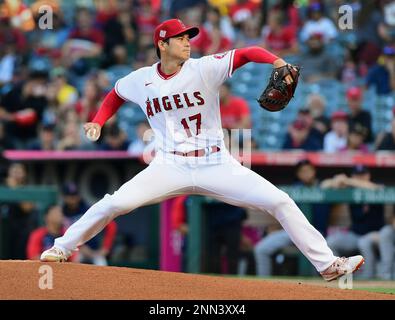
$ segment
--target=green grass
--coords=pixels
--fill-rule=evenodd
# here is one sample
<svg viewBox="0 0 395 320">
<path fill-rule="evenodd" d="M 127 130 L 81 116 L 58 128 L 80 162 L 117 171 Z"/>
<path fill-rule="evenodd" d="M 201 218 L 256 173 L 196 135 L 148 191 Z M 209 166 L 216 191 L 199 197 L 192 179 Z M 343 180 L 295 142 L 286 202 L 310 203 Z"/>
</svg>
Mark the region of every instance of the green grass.
<svg viewBox="0 0 395 320">
<path fill-rule="evenodd" d="M 261 280 L 274 281 L 278 280 L 283 281 L 288 281 L 293 283 L 301 281 L 307 284 L 317 284 L 317 283 L 331 287 L 336 287 L 335 283 L 333 282 L 328 283 L 323 281 L 320 277 L 316 277 L 298 276 L 282 276 L 262 277 L 262 278 L 251 275 L 242 276 L 232 275 L 221 275 L 225 277 L 238 278 L 252 280 Z M 373 280 L 365 281 L 354 280 L 354 286 L 353 290 L 357 290 L 373 292 L 378 293 L 391 294 L 395 295 L 395 281 L 377 281 Z M 322 283 L 319 281 L 322 280 Z"/>
<path fill-rule="evenodd" d="M 394 294 L 395 296 L 395 288 L 385 288 L 379 287 L 367 288 L 361 287 L 359 288 L 355 288 L 354 290 L 368 291 L 371 292 L 381 293 L 390 294 Z"/>
</svg>

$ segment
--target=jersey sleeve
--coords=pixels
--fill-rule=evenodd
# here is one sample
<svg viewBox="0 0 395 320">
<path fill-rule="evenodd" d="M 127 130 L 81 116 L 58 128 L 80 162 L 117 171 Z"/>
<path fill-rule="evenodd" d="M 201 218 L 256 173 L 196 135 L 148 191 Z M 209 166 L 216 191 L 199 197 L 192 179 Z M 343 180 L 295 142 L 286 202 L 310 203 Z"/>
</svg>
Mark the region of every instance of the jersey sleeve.
<svg viewBox="0 0 395 320">
<path fill-rule="evenodd" d="M 130 101 L 136 103 L 137 103 L 138 89 L 138 88 L 136 84 L 138 83 L 136 73 L 132 72 L 120 79 L 116 81 L 114 88 L 118 96 L 126 101 Z"/>
<path fill-rule="evenodd" d="M 234 54 L 235 50 L 231 50 L 222 53 L 205 56 L 200 59 L 200 71 L 203 79 L 205 83 L 208 88 L 217 88 L 225 81 L 232 76 Z"/>
</svg>

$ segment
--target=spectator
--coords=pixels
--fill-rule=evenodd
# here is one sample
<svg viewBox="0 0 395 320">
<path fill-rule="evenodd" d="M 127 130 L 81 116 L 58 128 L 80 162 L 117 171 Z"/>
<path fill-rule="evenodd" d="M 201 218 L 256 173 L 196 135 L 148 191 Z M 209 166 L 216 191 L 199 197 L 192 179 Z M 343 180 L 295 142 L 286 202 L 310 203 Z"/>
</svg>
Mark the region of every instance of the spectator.
<svg viewBox="0 0 395 320">
<path fill-rule="evenodd" d="M 156 48 L 151 44 L 142 49 L 143 54 L 137 55 L 133 65 L 133 67 L 135 70 L 142 67 L 146 66 L 150 66 L 157 62 L 158 62 L 158 57 L 156 52 Z"/>
<path fill-rule="evenodd" d="M 286 135 L 282 148 L 285 149 L 300 149 L 308 151 L 316 151 L 321 150 L 322 146 L 320 140 L 312 134 L 309 125 L 306 121 L 300 119 L 296 119 L 292 124 L 289 129 L 289 131 Z"/>
<path fill-rule="evenodd" d="M 76 88 L 69 83 L 67 75 L 67 70 L 62 67 L 58 67 L 50 70 L 51 84 L 55 85 L 56 91 L 56 101 L 60 109 L 62 110 L 69 107 L 77 102 L 78 96 L 78 92 Z"/>
<path fill-rule="evenodd" d="M 95 148 L 95 144 L 93 144 L 86 140 L 82 140 L 82 136 L 80 122 L 65 121 L 67 122 L 61 127 L 60 138 L 57 145 L 57 150 L 63 151 L 72 150 L 91 150 Z M 74 112 L 67 114 L 75 114 Z"/>
<path fill-rule="evenodd" d="M 363 93 L 362 89 L 359 87 L 350 87 L 346 93 L 347 101 L 350 113 L 349 114 L 349 127 L 352 128 L 358 124 L 366 129 L 367 131 L 364 142 L 372 142 L 373 138 L 372 131 L 372 123 L 370 111 L 362 109 Z"/>
<path fill-rule="evenodd" d="M 26 82 L 13 86 L 11 90 L 4 94 L 0 102 L 0 119 L 6 122 L 6 131 L 9 138 L 16 146 L 18 148 L 24 148 L 29 143 L 37 137 L 37 129 L 43 113 L 47 105 L 46 91 L 48 72 L 33 70 L 30 73 Z"/>
<path fill-rule="evenodd" d="M 207 10 L 207 15 L 206 20 L 203 26 L 210 34 L 211 32 L 215 26 L 218 26 L 222 35 L 231 41 L 234 41 L 236 34 L 235 36 L 235 31 L 231 22 L 230 18 L 226 15 L 221 16 L 220 10 L 219 9 L 215 7 L 209 6 Z"/>
<path fill-rule="evenodd" d="M 68 38 L 71 30 L 64 20 L 63 14 L 56 2 L 52 1 L 48 1 L 44 4 L 50 6 L 52 10 L 52 28 L 48 29 L 36 28 L 29 34 L 29 42 L 32 46 L 33 54 L 32 59 L 40 58 L 53 59 L 51 58 L 61 56 L 61 48 Z M 32 7 L 32 12 L 35 13 L 35 20 L 38 22 L 44 13 L 39 13 L 40 7 L 45 3 L 36 2 Z"/>
<path fill-rule="evenodd" d="M 110 254 L 115 238 L 117 230 L 117 224 L 113 221 L 105 227 L 103 231 L 79 248 L 79 252 L 75 258 L 78 262 L 99 265 L 107 265 L 108 263 L 107 259 Z M 62 208 L 66 218 L 65 225 L 68 227 L 82 216 L 89 208 L 85 201 L 82 198 L 77 187 L 74 183 L 68 183 L 64 185 L 62 194 L 63 196 L 63 204 Z"/>
<path fill-rule="evenodd" d="M 310 113 L 313 119 L 313 123 L 312 126 L 321 133 L 323 138 L 328 131 L 330 127 L 330 123 L 329 119 L 325 116 L 326 102 L 325 98 L 319 94 L 312 93 L 306 97 L 307 102 L 306 106 Z"/>
<path fill-rule="evenodd" d="M 326 44 L 333 40 L 337 37 L 337 30 L 335 25 L 328 17 L 324 16 L 324 6 L 320 3 L 315 2 L 310 4 L 308 8 L 308 19 L 301 30 L 300 36 L 301 42 L 308 42 L 306 41 L 316 34 L 320 34 L 324 44 Z"/>
<path fill-rule="evenodd" d="M 297 119 L 302 121 L 302 122 L 306 123 L 309 129 L 309 136 L 311 136 L 311 140 L 312 139 L 319 142 L 320 146 L 321 146 L 320 149 L 322 149 L 324 136 L 319 130 L 315 128 L 314 124 L 314 120 L 311 114 L 309 109 L 305 107 L 303 107 L 298 111 L 297 118 Z"/>
<path fill-rule="evenodd" d="M 189 230 L 188 221 L 187 205 L 186 204 L 188 200 L 188 195 L 182 195 L 174 198 L 172 202 L 171 211 L 171 224 L 172 230 L 177 232 L 177 234 L 180 238 L 179 239 L 181 242 L 180 248 L 181 248 L 181 272 L 187 272 L 187 250 L 188 234 Z"/>
<path fill-rule="evenodd" d="M 210 37 L 210 44 L 203 53 L 207 55 L 224 52 L 230 50 L 232 45 L 232 44 L 231 40 L 224 36 L 221 31 L 219 25 L 215 25 L 211 28 Z"/>
<path fill-rule="evenodd" d="M 154 8 L 153 9 L 150 2 L 152 1 L 142 0 L 144 1 L 140 1 L 135 17 L 137 26 L 140 33 L 144 33 L 153 34 L 155 28 L 160 22 L 158 15 L 159 12 L 156 12 Z"/>
<path fill-rule="evenodd" d="M 298 64 L 302 66 L 303 74 L 302 76 L 305 82 L 316 82 L 323 79 L 336 79 L 336 68 L 337 62 L 333 56 L 327 49 L 322 34 L 315 33 L 306 38 L 307 50 L 297 57 Z"/>
<path fill-rule="evenodd" d="M 152 130 L 149 125 L 147 121 L 141 121 L 136 127 L 137 138 L 132 141 L 129 145 L 127 150 L 129 154 L 136 155 L 140 155 L 146 152 L 147 152 L 151 153 L 154 149 L 153 131 Z"/>
<path fill-rule="evenodd" d="M 198 7 L 198 8 L 202 7 L 206 4 L 206 0 L 186 0 L 182 1 L 176 0 L 170 0 L 168 6 L 169 4 L 169 16 L 174 16 L 179 17 L 180 14 L 186 11 L 191 8 Z M 182 16 L 181 20 L 184 21 L 184 19 Z"/>
<path fill-rule="evenodd" d="M 235 48 L 238 48 L 250 46 L 261 46 L 262 44 L 262 37 L 260 33 L 259 22 L 257 18 L 252 18 L 243 22 L 240 27 L 240 32 L 237 34 L 235 44 Z"/>
<path fill-rule="evenodd" d="M 53 205 L 48 208 L 46 212 L 44 217 L 45 225 L 36 229 L 30 234 L 29 239 L 27 245 L 27 259 L 32 260 L 39 260 L 42 252 L 50 248 L 55 238 L 63 235 L 65 231 L 64 224 L 64 217 L 62 209 L 59 205 Z"/>
<path fill-rule="evenodd" d="M 377 150 L 388 150 L 395 151 L 395 117 L 394 115 L 391 124 L 391 131 L 383 134 L 379 137 L 378 136 L 378 140 L 376 144 L 377 146 Z M 395 109 L 394 107 L 393 114 L 395 115 Z"/>
<path fill-rule="evenodd" d="M 40 126 L 39 133 L 39 137 L 38 141 L 35 141 L 28 146 L 27 149 L 31 150 L 52 151 L 56 150 L 56 143 L 55 126 L 51 124 L 44 124 Z"/>
<path fill-rule="evenodd" d="M 0 18 L 0 46 L 1 50 L 13 52 L 17 54 L 24 54 L 27 48 L 27 43 L 25 35 L 20 29 L 11 26 L 10 18 L 2 15 Z"/>
<path fill-rule="evenodd" d="M 79 116 L 81 122 L 88 122 L 92 120 L 97 112 L 99 107 L 99 103 L 102 95 L 101 90 L 96 80 L 97 79 L 91 79 L 85 82 L 83 94 L 80 100 L 75 104 L 75 109 Z"/>
<path fill-rule="evenodd" d="M 384 280 L 389 280 L 394 279 L 395 273 L 394 274 L 395 250 L 395 219 L 392 217 L 392 223 L 385 225 L 379 232 L 379 249 L 382 269 L 380 273 L 378 277 Z"/>
<path fill-rule="evenodd" d="M 119 6 L 120 6 L 118 1 L 113 1 L 97 0 L 94 4 L 96 11 L 96 15 L 95 19 L 96 23 L 100 25 L 101 26 L 105 25 L 106 22 L 117 16 L 119 10 L 120 10 Z M 122 8 L 132 9 L 129 5 L 123 4 Z"/>
<path fill-rule="evenodd" d="M 20 202 L 2 202 L 0 205 L 0 209 L 3 219 L 8 220 L 8 230 L 5 242 L 9 244 L 7 255 L 6 259 L 17 259 L 22 260 L 26 259 L 26 248 L 29 235 L 36 226 L 37 224 L 37 211 L 34 203 L 26 201 Z M 17 190 L 19 188 L 27 185 L 27 172 L 24 164 L 15 162 L 10 165 L 3 185 L 8 188 Z"/>
<path fill-rule="evenodd" d="M 395 21 L 394 17 L 395 7 L 395 3 L 390 0 L 386 0 L 388 1 L 383 1 L 382 8 L 383 16 L 382 14 L 381 20 L 378 27 L 378 32 L 381 38 L 386 42 L 393 42 L 395 39 Z"/>
<path fill-rule="evenodd" d="M 104 47 L 105 41 L 102 31 L 98 28 L 94 26 L 94 21 L 92 13 L 88 8 L 76 8 L 76 27 L 71 32 L 68 39 L 62 48 L 63 62 L 66 67 L 71 68 L 73 72 L 79 76 L 83 76 L 90 70 L 93 65 L 91 63 L 95 60 L 99 59 Z M 88 62 L 89 58 L 91 62 Z"/>
<path fill-rule="evenodd" d="M 101 151 L 102 150 L 112 151 L 121 150 L 125 151 L 128 149 L 129 143 L 127 139 L 127 136 L 125 132 L 119 128 L 119 126 L 115 123 L 108 127 L 104 128 L 103 137 L 103 142 L 100 146 Z"/>
<path fill-rule="evenodd" d="M 268 18 L 268 25 L 264 27 L 262 31 L 263 35 L 263 46 L 275 54 L 279 56 L 294 55 L 298 53 L 298 45 L 297 36 L 292 26 L 284 26 L 284 15 L 281 11 L 277 10 L 270 10 Z"/>
<path fill-rule="evenodd" d="M 367 153 L 369 150 L 367 146 L 364 142 L 365 138 L 366 138 L 367 132 L 366 128 L 358 124 L 356 124 L 350 129 L 349 134 L 347 140 L 347 146 L 341 149 L 340 151 L 342 151 L 355 152 L 355 151 Z"/>
<path fill-rule="evenodd" d="M 128 56 L 135 57 L 137 53 L 138 47 L 138 42 L 139 38 L 138 27 L 133 14 L 128 10 L 122 10 L 121 7 L 118 16 L 118 21 L 122 29 L 123 40 L 122 43 L 127 49 Z M 111 28 L 109 29 L 108 38 L 105 39 L 111 41 L 110 39 L 113 37 L 113 33 L 110 33 Z"/>
<path fill-rule="evenodd" d="M 395 46 L 384 46 L 382 53 L 382 58 L 378 60 L 378 63 L 377 63 L 369 69 L 366 79 L 367 88 L 373 86 L 375 90 L 378 95 L 383 95 L 390 94 L 395 88 Z"/>
<path fill-rule="evenodd" d="M 0 88 L 4 85 L 8 83 L 12 80 L 15 70 L 17 60 L 17 56 L 16 56 L 14 47 L 11 43 L 7 43 L 7 45 L 1 46 L 0 47 Z M 1 26 L 0 28 L 0 36 L 1 38 Z M 1 43 L 1 39 L 0 38 L 0 43 Z M 0 23 L 1 25 L 1 20 Z M 12 39 L 8 40 L 9 41 Z"/>
<path fill-rule="evenodd" d="M 375 62 L 380 54 L 381 48 L 383 45 L 383 39 L 379 36 L 380 22 L 383 18 L 379 2 L 371 1 L 364 1 L 359 4 L 360 6 L 359 11 L 354 9 L 359 5 L 354 6 L 353 11 L 356 15 L 354 22 L 353 34 L 355 34 L 355 39 L 352 37 L 347 45 L 352 51 L 356 61 L 359 67 L 367 66 L 368 67 L 372 66 Z"/>
<path fill-rule="evenodd" d="M 351 218 L 351 226 L 344 232 L 339 232 L 332 234 L 327 237 L 327 242 L 335 255 L 344 254 L 351 252 L 360 251 L 365 258 L 365 265 L 363 269 L 363 278 L 372 278 L 375 274 L 375 264 L 376 260 L 374 247 L 378 245 L 379 231 L 384 225 L 384 206 L 381 204 L 363 204 L 351 204 L 349 207 Z M 381 186 L 371 181 L 371 175 L 369 169 L 364 166 L 358 165 L 353 168 L 351 178 L 344 175 L 339 175 L 331 179 L 325 181 L 326 187 L 337 188 L 342 188 L 346 187 L 359 188 L 374 190 L 381 188 Z"/>
<path fill-rule="evenodd" d="M 66 219 L 65 224 L 67 227 L 73 223 L 87 211 L 89 207 L 87 203 L 81 197 L 76 184 L 72 183 L 67 183 L 63 186 L 62 193 L 62 202 L 63 200 L 62 210 Z"/>
<path fill-rule="evenodd" d="M 250 141 L 244 137 L 244 132 L 237 132 L 240 134 L 235 135 L 234 133 L 232 136 L 232 129 L 251 129 L 251 116 L 249 107 L 247 102 L 241 97 L 236 96 L 232 95 L 230 83 L 226 82 L 220 88 L 220 107 L 222 127 L 226 132 L 225 137 L 225 142 L 230 148 L 229 143 L 231 143 L 231 149 L 237 146 L 236 149 L 247 148 L 251 148 Z"/>
<path fill-rule="evenodd" d="M 259 4 L 249 0 L 237 0 L 235 4 L 232 4 L 229 8 L 229 15 L 232 20 L 233 24 L 237 26 L 249 20 L 254 17 L 255 14 L 259 8 Z"/>
<path fill-rule="evenodd" d="M 226 129 L 230 129 L 243 128 L 247 129 L 251 128 L 251 116 L 249 107 L 247 102 L 244 98 L 232 95 L 231 87 L 230 83 L 226 82 L 221 86 L 220 91 L 220 107 L 221 115 L 222 127 Z"/>
<path fill-rule="evenodd" d="M 259 276 L 268 276 L 272 275 L 272 255 L 284 248 L 292 245 L 292 242 L 285 230 L 280 229 L 272 232 L 263 238 L 256 244 L 254 249 L 257 274 Z M 298 162 L 296 166 L 296 179 L 295 186 L 308 187 L 318 187 L 320 184 L 316 174 L 316 169 L 312 163 L 306 159 Z M 329 205 L 325 204 L 315 204 L 311 206 L 312 216 L 312 225 L 325 236 L 326 234 L 329 221 L 330 209 Z"/>
<path fill-rule="evenodd" d="M 307 159 L 303 159 L 298 162 L 295 168 L 296 177 L 295 186 L 299 186 L 312 188 L 316 188 L 321 187 L 321 182 L 317 176 L 317 169 L 311 161 Z M 329 220 L 330 210 L 330 205 L 323 203 L 318 204 L 312 204 L 311 207 L 312 216 L 311 217 L 312 221 L 312 225 L 326 237 Z"/>
<path fill-rule="evenodd" d="M 342 111 L 337 111 L 332 114 L 331 119 L 331 124 L 332 130 L 325 135 L 324 140 L 324 152 L 333 153 L 337 152 L 343 149 L 347 146 L 347 140 L 349 127 L 348 124 L 348 117 L 346 113 Z"/>
<path fill-rule="evenodd" d="M 242 228 L 242 221 L 246 219 L 246 213 L 245 209 L 225 203 L 210 203 L 205 205 L 205 210 L 208 224 L 207 233 L 208 244 L 207 253 L 208 254 L 207 261 L 207 272 L 219 274 L 237 274 L 240 255 L 241 232 Z"/>
<path fill-rule="evenodd" d="M 346 56 L 345 54 L 344 62 L 338 69 L 338 78 L 342 83 L 345 86 L 356 86 L 358 80 L 362 75 L 361 76 L 361 71 L 358 65 L 353 57 L 351 56 L 350 51 L 347 51 Z"/>
<path fill-rule="evenodd" d="M 9 149 L 14 149 L 14 147 L 11 141 L 8 139 L 5 128 L 5 125 L 3 121 L 0 121 L 0 153 L 1 155 L 2 151 Z"/>
<path fill-rule="evenodd" d="M 130 68 L 129 65 L 129 61 L 127 49 L 124 45 L 119 45 L 114 47 L 111 53 L 111 67 L 107 70 L 110 71 L 115 69 L 117 70 L 121 68 L 123 68 L 126 75 L 126 68 L 129 72 Z"/>
<path fill-rule="evenodd" d="M 199 34 L 191 39 L 190 44 L 191 48 L 194 53 L 193 57 L 199 57 L 203 55 L 209 49 L 211 42 L 210 35 L 203 25 L 202 27 L 203 20 L 202 18 L 204 14 L 203 7 L 199 6 L 196 6 L 184 11 L 182 16 L 180 17 L 183 22 L 187 25 L 194 25 L 199 26 L 200 31 Z M 152 37 L 148 38 L 148 42 L 151 46 L 152 42 Z"/>
</svg>

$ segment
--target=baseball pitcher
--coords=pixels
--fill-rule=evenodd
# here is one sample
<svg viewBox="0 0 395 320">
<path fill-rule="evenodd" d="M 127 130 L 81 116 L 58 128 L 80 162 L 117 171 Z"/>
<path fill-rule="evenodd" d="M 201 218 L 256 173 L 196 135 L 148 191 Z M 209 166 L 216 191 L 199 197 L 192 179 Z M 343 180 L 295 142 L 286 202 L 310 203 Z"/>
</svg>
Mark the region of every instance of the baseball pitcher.
<svg viewBox="0 0 395 320">
<path fill-rule="evenodd" d="M 277 219 L 295 244 L 327 282 L 355 271 L 365 262 L 361 255 L 347 258 L 334 256 L 322 235 L 313 227 L 290 197 L 258 174 L 243 166 L 231 156 L 224 144 L 219 105 L 219 87 L 239 68 L 249 62 L 272 64 L 274 68 L 267 87 L 258 101 L 262 107 L 272 112 L 282 110 L 292 97 L 298 81 L 299 69 L 260 47 L 247 47 L 195 59 L 191 58 L 190 39 L 198 35 L 198 27 L 186 27 L 179 19 L 170 19 L 157 26 L 154 33 L 154 41 L 160 61 L 150 66 L 141 68 L 118 80 L 113 90 L 108 94 L 93 121 L 84 125 L 88 139 L 97 140 L 105 123 L 125 101 L 132 101 L 142 108 L 155 134 L 156 154 L 152 162 L 143 170 L 112 194 L 107 194 L 91 208 L 60 237 L 56 239 L 53 247 L 41 254 L 41 262 L 66 261 L 73 251 L 96 235 L 112 220 L 141 206 L 154 203 L 182 194 L 198 194 L 212 197 L 234 205 L 267 211 Z"/>
</svg>

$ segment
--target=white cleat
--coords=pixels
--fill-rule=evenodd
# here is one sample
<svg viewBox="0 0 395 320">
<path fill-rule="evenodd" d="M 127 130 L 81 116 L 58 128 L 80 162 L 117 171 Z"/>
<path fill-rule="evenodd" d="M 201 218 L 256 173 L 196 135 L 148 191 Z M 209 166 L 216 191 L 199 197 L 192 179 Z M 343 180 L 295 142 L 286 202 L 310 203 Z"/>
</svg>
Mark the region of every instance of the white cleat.
<svg viewBox="0 0 395 320">
<path fill-rule="evenodd" d="M 40 261 L 45 262 L 66 262 L 70 256 L 70 254 L 66 253 L 63 252 L 60 248 L 53 246 L 53 247 L 45 251 L 41 254 Z"/>
<path fill-rule="evenodd" d="M 359 269 L 364 263 L 364 259 L 362 255 L 357 255 L 348 258 L 344 257 L 340 257 L 335 260 L 330 267 L 329 267 L 324 271 L 320 273 L 323 278 L 327 281 L 332 281 L 344 275 L 353 273 Z"/>
</svg>

